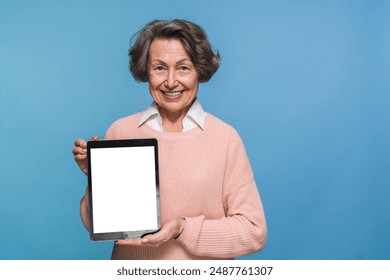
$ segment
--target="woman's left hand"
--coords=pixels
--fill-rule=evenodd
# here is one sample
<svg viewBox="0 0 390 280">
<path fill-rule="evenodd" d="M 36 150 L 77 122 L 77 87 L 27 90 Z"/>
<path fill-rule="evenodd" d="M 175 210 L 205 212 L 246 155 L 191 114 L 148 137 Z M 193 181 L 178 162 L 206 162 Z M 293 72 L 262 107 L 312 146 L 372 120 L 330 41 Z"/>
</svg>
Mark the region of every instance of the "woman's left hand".
<svg viewBox="0 0 390 280">
<path fill-rule="evenodd" d="M 154 247 L 159 246 L 164 243 L 174 238 L 179 237 L 183 229 L 184 225 L 184 220 L 170 220 L 165 222 L 162 227 L 160 231 L 156 232 L 157 233 L 147 235 L 142 238 L 129 240 L 119 240 L 115 243 L 121 245 L 138 246 L 149 246 Z"/>
</svg>

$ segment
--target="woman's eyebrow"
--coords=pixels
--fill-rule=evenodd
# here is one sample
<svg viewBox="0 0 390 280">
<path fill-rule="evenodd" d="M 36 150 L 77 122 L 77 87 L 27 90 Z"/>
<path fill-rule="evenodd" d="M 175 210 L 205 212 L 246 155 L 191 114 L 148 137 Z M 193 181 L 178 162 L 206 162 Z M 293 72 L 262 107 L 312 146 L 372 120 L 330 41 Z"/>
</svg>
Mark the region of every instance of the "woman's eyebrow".
<svg viewBox="0 0 390 280">
<path fill-rule="evenodd" d="M 176 62 L 176 64 L 180 64 L 185 62 L 189 62 L 192 63 L 190 59 L 186 58 L 182 59 Z"/>
<path fill-rule="evenodd" d="M 158 59 L 153 59 L 151 62 L 151 64 L 167 64 L 163 61 Z"/>
<path fill-rule="evenodd" d="M 159 59 L 154 59 L 149 62 L 153 65 L 159 64 L 166 65 L 168 64 L 164 61 Z M 192 63 L 190 59 L 186 58 L 180 60 L 175 63 L 177 65 L 179 65 L 183 63 Z"/>
</svg>

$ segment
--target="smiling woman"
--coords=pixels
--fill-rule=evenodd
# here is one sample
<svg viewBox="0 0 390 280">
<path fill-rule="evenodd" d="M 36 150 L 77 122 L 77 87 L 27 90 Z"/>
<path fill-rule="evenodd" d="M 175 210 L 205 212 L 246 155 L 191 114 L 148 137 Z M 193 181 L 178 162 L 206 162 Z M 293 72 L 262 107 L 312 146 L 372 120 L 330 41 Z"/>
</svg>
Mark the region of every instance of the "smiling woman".
<svg viewBox="0 0 390 280">
<path fill-rule="evenodd" d="M 194 101 L 198 91 L 198 76 L 196 70 L 182 44 L 178 39 L 155 39 L 151 45 L 150 50 L 149 85 L 150 92 L 153 98 L 158 105 L 163 124 L 164 130 L 170 132 L 180 132 L 182 129 L 181 121 L 185 116 Z"/>
<path fill-rule="evenodd" d="M 130 69 L 135 80 L 149 83 L 149 91 L 154 101 L 145 111 L 121 119 L 112 124 L 106 134 L 106 139 L 120 139 L 157 138 L 159 147 L 161 220 L 162 226 L 160 231 L 137 239 L 117 241 L 114 245 L 112 259 L 228 259 L 253 253 L 263 248 L 267 238 L 267 233 L 264 212 L 251 167 L 242 142 L 234 128 L 210 114 L 205 112 L 196 98 L 200 82 L 207 82 L 219 67 L 220 55 L 213 52 L 204 31 L 196 24 L 182 20 L 165 21 L 158 20 L 152 22 L 139 32 L 136 42 L 130 50 Z M 86 140 L 77 139 L 73 151 L 76 160 L 82 171 L 86 174 Z M 89 230 L 88 191 L 81 201 L 81 217 L 85 226 Z"/>
</svg>

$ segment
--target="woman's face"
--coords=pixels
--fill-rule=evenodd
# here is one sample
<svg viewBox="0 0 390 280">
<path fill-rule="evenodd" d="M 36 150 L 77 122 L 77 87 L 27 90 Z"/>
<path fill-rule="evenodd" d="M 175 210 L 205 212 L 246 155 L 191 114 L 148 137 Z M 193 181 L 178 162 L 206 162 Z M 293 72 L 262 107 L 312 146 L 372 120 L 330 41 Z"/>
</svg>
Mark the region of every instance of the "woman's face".
<svg viewBox="0 0 390 280">
<path fill-rule="evenodd" d="M 149 89 L 154 101 L 160 106 L 160 114 L 163 109 L 169 114 L 176 113 L 186 114 L 196 96 L 198 89 L 198 77 L 196 69 L 190 59 L 180 40 L 176 39 L 155 39 L 150 46 L 149 61 Z"/>
</svg>

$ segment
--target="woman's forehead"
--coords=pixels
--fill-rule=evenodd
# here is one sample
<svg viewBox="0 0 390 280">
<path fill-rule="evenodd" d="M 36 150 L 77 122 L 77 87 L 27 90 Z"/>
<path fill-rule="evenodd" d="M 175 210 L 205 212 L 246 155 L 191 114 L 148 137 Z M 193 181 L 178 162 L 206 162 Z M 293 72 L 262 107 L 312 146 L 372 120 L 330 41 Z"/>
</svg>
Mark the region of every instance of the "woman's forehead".
<svg viewBox="0 0 390 280">
<path fill-rule="evenodd" d="M 150 47 L 150 59 L 153 60 L 163 60 L 167 59 L 171 60 L 173 59 L 176 61 L 188 59 L 190 59 L 189 55 L 188 54 L 181 41 L 177 39 L 154 39 Z"/>
</svg>

